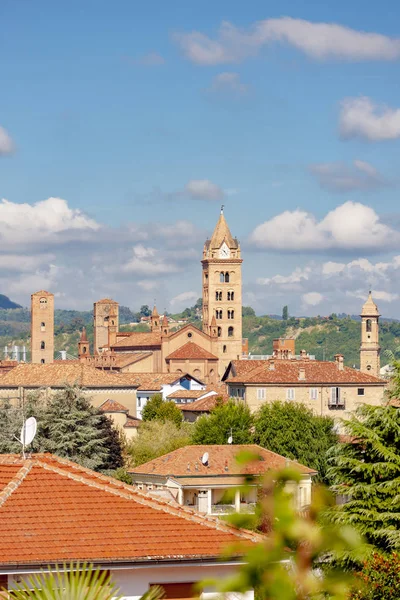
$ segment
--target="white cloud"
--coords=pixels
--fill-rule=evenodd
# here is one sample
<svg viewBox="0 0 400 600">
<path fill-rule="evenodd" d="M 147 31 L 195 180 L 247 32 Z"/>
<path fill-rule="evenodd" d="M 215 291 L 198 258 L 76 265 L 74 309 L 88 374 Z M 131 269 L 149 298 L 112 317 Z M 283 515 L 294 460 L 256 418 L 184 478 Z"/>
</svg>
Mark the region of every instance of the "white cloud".
<svg viewBox="0 0 400 600">
<path fill-rule="evenodd" d="M 373 209 L 362 204 L 349 201 L 332 210 L 320 221 L 312 214 L 302 210 L 286 211 L 261 224 L 255 228 L 250 237 L 250 243 L 257 248 L 285 251 L 350 250 L 381 251 L 400 246 L 400 233 L 381 222 L 379 217 Z"/>
<path fill-rule="evenodd" d="M 214 77 L 211 84 L 210 91 L 215 92 L 232 93 L 238 95 L 245 95 L 248 91 L 248 85 L 241 82 L 239 74 L 234 72 L 224 72 L 219 74 Z"/>
<path fill-rule="evenodd" d="M 170 302 L 171 307 L 175 308 L 178 306 L 182 306 L 186 307 L 192 304 L 198 300 L 199 294 L 194 291 L 188 291 L 179 294 L 172 298 Z"/>
<path fill-rule="evenodd" d="M 339 128 L 340 134 L 344 139 L 354 138 L 358 138 L 369 141 L 380 141 L 396 139 L 400 137 L 400 108 L 393 109 L 385 105 L 381 105 L 375 104 L 369 97 L 361 97 L 359 98 L 347 98 L 342 103 L 339 121 Z"/>
<path fill-rule="evenodd" d="M 178 267 L 174 264 L 165 260 L 163 254 L 155 248 L 151 247 L 146 247 L 141 244 L 136 244 L 132 250 L 132 255 L 126 263 L 122 265 L 121 270 L 125 272 L 135 273 L 147 277 L 151 277 L 176 272 L 178 271 Z"/>
<path fill-rule="evenodd" d="M 339 263 L 331 261 L 328 261 L 322 265 L 322 274 L 326 276 L 335 275 L 339 273 L 343 272 L 346 266 L 344 263 Z"/>
<path fill-rule="evenodd" d="M 280 275 L 276 275 L 270 278 L 258 278 L 256 282 L 260 285 L 270 285 L 277 284 L 285 286 L 292 286 L 292 284 L 297 284 L 304 280 L 308 280 L 311 270 L 310 268 L 300 269 L 302 268 L 296 268 L 290 275 L 286 276 Z"/>
<path fill-rule="evenodd" d="M 4 199 L 0 202 L 0 240 L 2 244 L 43 243 L 46 239 L 50 239 L 55 243 L 66 239 L 58 237 L 58 234 L 71 234 L 84 231 L 96 231 L 100 228 L 99 224 L 78 209 L 71 209 L 65 200 L 58 198 L 51 198 L 32 204 L 25 203 L 21 204 L 14 203 Z"/>
<path fill-rule="evenodd" d="M 373 190 L 388 184 L 385 180 L 373 166 L 367 162 L 359 160 L 354 160 L 351 166 L 341 162 L 335 162 L 314 164 L 309 167 L 310 172 L 316 177 L 321 187 L 330 191 L 342 193 L 357 190 L 366 191 Z"/>
<path fill-rule="evenodd" d="M 247 29 L 240 29 L 228 22 L 222 22 L 216 40 L 198 31 L 187 33 L 175 34 L 174 38 L 187 58 L 198 65 L 212 65 L 236 63 L 255 55 L 265 46 L 278 42 L 288 44 L 312 58 L 320 60 L 335 59 L 351 61 L 376 60 L 394 60 L 400 58 L 400 40 L 376 33 L 359 31 L 341 25 L 329 23 L 317 23 L 289 17 L 274 18 L 256 22 Z"/>
<path fill-rule="evenodd" d="M 11 138 L 7 132 L 4 128 L 0 126 L 0 156 L 12 154 L 15 148 L 14 144 Z"/>
<path fill-rule="evenodd" d="M 375 301 L 381 301 L 389 303 L 393 302 L 399 298 L 399 294 L 395 293 L 391 293 L 383 290 L 376 290 L 372 290 L 372 295 Z M 347 291 L 346 294 L 347 296 L 357 298 L 361 300 L 365 301 L 365 291 L 362 289 L 358 290 L 352 291 Z"/>
<path fill-rule="evenodd" d="M 302 299 L 304 304 L 308 306 L 315 306 L 321 303 L 323 299 L 323 295 L 318 292 L 309 292 L 302 295 Z"/>
<path fill-rule="evenodd" d="M 20 255 L 12 254 L 0 254 L 0 272 L 12 271 L 21 273 L 34 271 L 40 267 L 48 264 L 55 259 L 55 255 L 53 254 Z"/>
<path fill-rule="evenodd" d="M 214 183 L 209 180 L 203 179 L 205 180 L 190 180 L 185 186 L 184 191 L 192 198 L 198 200 L 207 200 L 212 201 L 221 200 L 224 196 L 224 191 L 218 185 Z"/>
</svg>

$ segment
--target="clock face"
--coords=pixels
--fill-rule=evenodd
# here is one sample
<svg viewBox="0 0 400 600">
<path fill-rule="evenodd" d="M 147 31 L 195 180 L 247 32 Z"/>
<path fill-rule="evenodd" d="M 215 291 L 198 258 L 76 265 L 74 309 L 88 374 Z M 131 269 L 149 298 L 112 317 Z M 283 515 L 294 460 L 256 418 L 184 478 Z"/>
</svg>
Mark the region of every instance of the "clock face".
<svg viewBox="0 0 400 600">
<path fill-rule="evenodd" d="M 230 250 L 226 244 L 225 242 L 224 242 L 219 251 L 219 258 L 229 258 L 230 256 Z"/>
</svg>

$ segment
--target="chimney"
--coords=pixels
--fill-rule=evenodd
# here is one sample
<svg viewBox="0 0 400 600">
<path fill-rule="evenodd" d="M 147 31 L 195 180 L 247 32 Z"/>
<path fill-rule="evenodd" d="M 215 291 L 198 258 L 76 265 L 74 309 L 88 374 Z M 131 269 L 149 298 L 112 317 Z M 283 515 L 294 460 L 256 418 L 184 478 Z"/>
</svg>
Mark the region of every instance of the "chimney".
<svg viewBox="0 0 400 600">
<path fill-rule="evenodd" d="M 335 358 L 335 360 L 338 370 L 343 371 L 344 369 L 344 356 L 341 354 L 336 354 L 334 358 Z"/>
<path fill-rule="evenodd" d="M 270 360 L 269 363 L 269 370 L 271 370 L 271 371 L 275 370 L 275 364 L 274 360 Z"/>
<path fill-rule="evenodd" d="M 298 379 L 301 381 L 304 381 L 306 378 L 305 368 L 304 367 L 300 367 L 299 370 L 299 375 Z"/>
<path fill-rule="evenodd" d="M 302 349 L 300 352 L 300 354 L 301 358 L 305 358 L 307 357 L 307 353 L 305 349 Z"/>
</svg>

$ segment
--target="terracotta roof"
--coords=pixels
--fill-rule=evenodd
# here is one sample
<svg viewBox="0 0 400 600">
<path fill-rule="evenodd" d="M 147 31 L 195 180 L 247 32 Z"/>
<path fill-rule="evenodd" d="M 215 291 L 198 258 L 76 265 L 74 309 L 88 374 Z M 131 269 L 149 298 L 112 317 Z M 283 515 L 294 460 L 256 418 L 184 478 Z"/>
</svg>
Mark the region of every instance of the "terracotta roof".
<svg viewBox="0 0 400 600">
<path fill-rule="evenodd" d="M 124 380 L 129 381 L 135 386 L 138 386 L 138 391 L 158 391 L 162 390 L 162 386 L 171 384 L 179 380 L 183 376 L 182 373 L 125 373 L 120 375 Z"/>
<path fill-rule="evenodd" d="M 172 393 L 167 396 L 168 399 L 180 399 L 184 398 L 191 399 L 196 399 L 202 396 L 207 393 L 205 390 L 192 390 L 180 389 Z"/>
<path fill-rule="evenodd" d="M 148 347 L 161 346 L 161 332 L 129 332 L 129 334 L 125 336 L 120 339 L 114 344 L 112 346 L 113 349 L 123 348 Z"/>
<path fill-rule="evenodd" d="M 128 413 L 129 409 L 112 399 L 108 399 L 102 403 L 99 407 L 99 409 L 103 412 L 119 412 Z"/>
<path fill-rule="evenodd" d="M 373 384 L 385 385 L 386 381 L 346 366 L 341 371 L 335 362 L 308 360 L 297 360 L 271 359 L 269 360 L 233 360 L 223 378 L 223 382 L 232 383 L 265 384 L 349 384 L 360 384 L 364 385 Z M 300 381 L 300 369 L 304 369 L 305 379 Z"/>
<path fill-rule="evenodd" d="M 4 375 L 0 377 L 0 387 L 61 387 L 67 384 L 77 384 L 83 387 L 103 387 L 107 388 L 124 387 L 134 387 L 134 383 L 130 379 L 126 379 L 128 374 L 112 374 L 95 368 L 77 361 L 62 361 L 50 364 L 20 364 Z"/>
<path fill-rule="evenodd" d="M 213 249 L 219 249 L 224 241 L 230 249 L 238 247 L 238 242 L 232 236 L 230 230 L 223 214 L 221 213 L 213 233 L 209 242 L 209 247 Z"/>
<path fill-rule="evenodd" d="M 126 421 L 124 425 L 124 428 L 138 428 L 142 422 L 142 420 L 136 417 L 133 417 L 128 415 Z"/>
<path fill-rule="evenodd" d="M 219 360 L 216 356 L 204 349 L 199 346 L 193 342 L 188 342 L 167 356 L 165 360 L 180 359 L 190 359 L 194 360 L 196 359 Z"/>
<path fill-rule="evenodd" d="M 135 468 L 130 472 L 173 476 L 177 477 L 181 476 L 208 475 L 218 475 L 262 474 L 269 470 L 283 468 L 288 464 L 285 457 L 255 445 L 226 445 L 192 445 L 181 448 L 146 463 Z M 260 456 L 260 460 L 253 461 L 244 467 L 237 464 L 236 458 L 239 453 L 246 450 L 253 452 Z M 306 474 L 316 473 L 315 471 L 295 461 L 289 461 L 291 466 Z M 201 458 L 207 451 L 209 455 L 208 466 L 202 465 Z"/>
<path fill-rule="evenodd" d="M 112 299 L 108 298 L 104 298 L 94 303 L 97 304 L 118 304 L 118 302 L 117 302 Z"/>
<path fill-rule="evenodd" d="M 140 361 L 152 355 L 152 351 L 142 351 L 144 352 L 125 353 L 121 352 L 121 353 L 117 352 L 112 354 L 113 360 L 112 367 L 123 368 L 129 365 Z"/>
<path fill-rule="evenodd" d="M 186 404 L 177 404 L 178 408 L 184 412 L 192 412 L 207 413 L 214 409 L 216 405 L 217 398 L 222 396 L 216 392 L 215 394 L 208 396 L 204 398 L 201 398 L 193 402 Z M 224 397 L 222 401 L 227 401 Z"/>
<path fill-rule="evenodd" d="M 0 471 L 4 489 L 0 494 L 0 567 L 39 565 L 77 561 L 99 562 L 103 564 L 127 562 L 140 563 L 155 560 L 167 561 L 215 559 L 226 544 L 242 541 L 247 545 L 262 539 L 259 535 L 234 528 L 214 518 L 202 516 L 184 507 L 178 507 L 139 491 L 129 485 L 84 468 L 70 461 L 47 454 L 37 454 L 25 460 L 15 455 L 0 455 Z"/>
</svg>

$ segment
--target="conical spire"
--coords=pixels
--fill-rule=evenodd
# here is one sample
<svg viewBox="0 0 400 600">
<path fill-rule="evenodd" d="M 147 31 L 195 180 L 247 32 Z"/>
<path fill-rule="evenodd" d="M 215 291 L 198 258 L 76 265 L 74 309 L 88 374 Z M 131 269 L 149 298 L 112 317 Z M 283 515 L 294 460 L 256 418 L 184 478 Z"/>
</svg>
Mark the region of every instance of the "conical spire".
<svg viewBox="0 0 400 600">
<path fill-rule="evenodd" d="M 169 325 L 167 316 L 164 314 L 162 322 L 162 327 L 168 327 L 168 325 Z"/>
<path fill-rule="evenodd" d="M 223 213 L 224 206 L 222 206 L 220 216 L 210 241 L 209 247 L 213 249 L 219 249 L 224 241 L 230 249 L 238 247 L 238 242 L 232 236 L 229 228 L 224 216 L 224 211 Z"/>
<path fill-rule="evenodd" d="M 155 304 L 152 312 L 152 317 L 159 317 L 159 315 Z"/>
<path fill-rule="evenodd" d="M 372 293 L 370 290 L 367 301 L 364 304 L 362 309 L 361 316 L 380 316 L 379 310 L 377 306 L 372 297 Z"/>
<path fill-rule="evenodd" d="M 86 327 L 83 327 L 80 338 L 81 343 L 82 342 L 86 342 L 88 341 L 86 331 Z"/>
<path fill-rule="evenodd" d="M 210 326 L 212 327 L 216 327 L 217 325 L 215 315 L 213 315 L 211 321 Z"/>
</svg>

